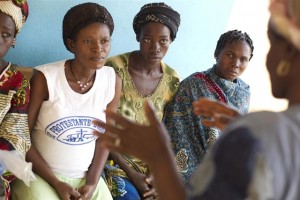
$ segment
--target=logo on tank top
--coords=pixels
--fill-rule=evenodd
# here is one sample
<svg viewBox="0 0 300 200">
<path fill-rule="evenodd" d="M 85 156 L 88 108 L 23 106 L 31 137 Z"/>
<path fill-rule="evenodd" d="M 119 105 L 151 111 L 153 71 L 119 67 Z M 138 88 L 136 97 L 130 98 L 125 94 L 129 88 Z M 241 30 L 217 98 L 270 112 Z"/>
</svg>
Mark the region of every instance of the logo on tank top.
<svg viewBox="0 0 300 200">
<path fill-rule="evenodd" d="M 89 143 L 95 140 L 96 140 L 97 137 L 93 135 L 93 131 L 95 130 L 101 132 L 99 133 L 104 133 L 105 129 L 92 123 L 93 120 L 96 120 L 96 118 L 89 117 L 85 116 L 71 116 L 73 117 L 69 117 L 63 118 L 52 123 L 46 127 L 46 134 L 56 140 L 66 144 L 73 145 L 80 145 Z"/>
</svg>

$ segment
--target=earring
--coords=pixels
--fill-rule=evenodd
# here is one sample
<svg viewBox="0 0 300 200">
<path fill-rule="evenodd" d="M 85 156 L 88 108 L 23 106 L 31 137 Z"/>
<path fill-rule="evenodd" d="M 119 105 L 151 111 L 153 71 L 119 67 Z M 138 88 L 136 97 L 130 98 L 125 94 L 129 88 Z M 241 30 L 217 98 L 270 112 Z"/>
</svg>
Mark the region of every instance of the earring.
<svg viewBox="0 0 300 200">
<path fill-rule="evenodd" d="M 277 66 L 276 70 L 276 74 L 281 77 L 285 76 L 289 73 L 290 69 L 290 62 L 286 60 L 281 60 Z"/>
<path fill-rule="evenodd" d="M 11 46 L 13 48 L 15 48 L 16 42 L 16 40 L 15 37 Z"/>
</svg>

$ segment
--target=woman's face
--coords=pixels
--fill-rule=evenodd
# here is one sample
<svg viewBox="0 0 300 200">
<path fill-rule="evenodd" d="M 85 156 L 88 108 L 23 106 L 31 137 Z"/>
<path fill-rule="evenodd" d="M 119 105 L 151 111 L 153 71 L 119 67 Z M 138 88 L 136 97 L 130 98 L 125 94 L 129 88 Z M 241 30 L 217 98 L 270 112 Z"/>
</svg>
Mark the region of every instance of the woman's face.
<svg viewBox="0 0 300 200">
<path fill-rule="evenodd" d="M 290 61 L 284 58 L 287 58 L 288 46 L 289 46 L 286 40 L 281 36 L 274 32 L 270 26 L 269 24 L 268 33 L 267 31 L 270 44 L 270 48 L 268 53 L 267 55 L 266 64 L 270 77 L 272 89 L 272 93 L 274 97 L 279 98 L 284 98 L 287 96 L 286 93 L 289 90 L 286 90 L 286 86 L 288 81 L 288 76 L 282 76 L 282 77 L 277 75 L 276 72 L 277 67 L 281 60 L 285 60 Z"/>
<path fill-rule="evenodd" d="M 234 42 L 236 41 L 234 41 L 229 44 L 226 44 L 224 48 L 220 51 L 219 55 L 217 55 L 217 66 L 216 71 L 217 75 L 224 79 L 232 81 L 239 77 L 244 71 L 248 65 L 251 55 L 251 49 L 249 45 L 246 41 L 241 41 Z"/>
<path fill-rule="evenodd" d="M 16 29 L 15 24 L 12 18 L 8 15 L 4 13 L 0 12 L 0 52 L 0 59 L 2 59 L 6 54 L 10 48 L 13 44 L 15 36 L 15 33 Z"/>
<path fill-rule="evenodd" d="M 76 35 L 75 41 L 70 41 L 69 46 L 71 50 L 75 55 L 75 60 L 80 63 L 88 68 L 95 69 L 99 69 L 104 65 L 110 50 L 110 32 L 109 28 L 106 24 L 95 22 L 81 29 Z"/>
<path fill-rule="evenodd" d="M 166 26 L 160 23 L 154 22 L 150 22 L 143 26 L 140 33 L 139 37 L 140 47 L 140 51 L 146 63 L 151 65 L 156 64 L 160 64 L 161 61 L 166 54 L 171 43 L 172 42 L 170 36 L 170 29 Z"/>
</svg>

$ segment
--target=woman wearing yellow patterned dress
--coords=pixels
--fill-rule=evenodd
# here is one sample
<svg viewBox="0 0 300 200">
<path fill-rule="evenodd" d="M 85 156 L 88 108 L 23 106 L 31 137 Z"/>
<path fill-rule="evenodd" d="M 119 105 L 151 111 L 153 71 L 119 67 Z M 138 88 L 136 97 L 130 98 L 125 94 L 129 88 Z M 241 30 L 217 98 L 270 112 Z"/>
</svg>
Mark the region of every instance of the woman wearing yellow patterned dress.
<svg viewBox="0 0 300 200">
<path fill-rule="evenodd" d="M 151 3 L 143 6 L 140 11 L 135 17 L 133 21 L 133 28 L 136 34 L 136 38 L 140 45 L 140 49 L 136 51 L 126 53 L 112 57 L 107 60 L 106 65 L 113 67 L 122 79 L 122 92 L 118 112 L 133 121 L 143 124 L 147 123 L 143 107 L 145 99 L 151 101 L 156 109 L 158 118 L 162 119 L 165 105 L 169 102 L 177 90 L 179 83 L 179 78 L 176 72 L 166 64 L 161 61 L 166 54 L 170 45 L 174 40 L 180 24 L 180 15 L 169 6 L 163 3 Z M 106 166 L 106 178 L 115 200 L 134 199 L 149 199 L 156 198 L 156 193 L 152 183 L 147 164 L 136 158 L 124 155 L 116 154 L 111 154 L 112 160 Z"/>
</svg>

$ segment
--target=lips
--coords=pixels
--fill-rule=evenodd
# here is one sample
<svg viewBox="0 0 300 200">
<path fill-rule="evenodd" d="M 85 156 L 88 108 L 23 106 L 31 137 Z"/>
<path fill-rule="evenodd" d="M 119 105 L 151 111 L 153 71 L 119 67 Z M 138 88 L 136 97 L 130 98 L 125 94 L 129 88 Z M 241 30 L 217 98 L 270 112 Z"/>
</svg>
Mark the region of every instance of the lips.
<svg viewBox="0 0 300 200">
<path fill-rule="evenodd" d="M 239 75 L 238 74 L 237 72 L 233 71 L 228 71 L 229 74 L 235 76 Z"/>
<path fill-rule="evenodd" d="M 91 58 L 92 61 L 101 62 L 102 62 L 106 59 L 105 58 L 104 56 L 99 56 L 101 57 L 95 57 Z"/>
<path fill-rule="evenodd" d="M 150 59 L 153 60 L 160 60 L 162 58 L 158 56 L 151 56 Z"/>
</svg>

